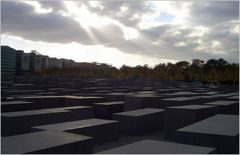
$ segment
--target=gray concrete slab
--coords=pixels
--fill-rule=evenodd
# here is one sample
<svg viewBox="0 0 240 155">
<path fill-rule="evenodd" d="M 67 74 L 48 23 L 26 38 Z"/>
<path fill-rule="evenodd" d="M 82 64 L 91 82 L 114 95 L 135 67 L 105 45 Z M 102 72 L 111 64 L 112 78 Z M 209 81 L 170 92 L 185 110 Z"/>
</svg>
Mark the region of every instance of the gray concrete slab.
<svg viewBox="0 0 240 155">
<path fill-rule="evenodd" d="M 114 102 L 110 102 L 94 103 L 93 105 L 94 111 L 94 115 L 96 118 L 111 119 L 112 119 L 112 115 L 115 113 L 122 112 L 123 110 L 124 102 L 122 101 L 112 101 Z"/>
<path fill-rule="evenodd" d="M 176 97 L 177 96 L 193 96 L 198 94 L 198 93 L 187 91 L 179 91 L 181 92 L 176 92 L 165 94 L 163 95 L 174 96 Z"/>
<path fill-rule="evenodd" d="M 139 109 L 143 108 L 152 107 L 152 105 L 160 103 L 159 102 L 161 98 L 162 100 L 162 96 L 157 95 L 153 94 L 134 94 L 126 96 L 125 95 L 124 104 L 124 111 L 127 111 Z"/>
<path fill-rule="evenodd" d="M 164 111 L 163 109 L 145 108 L 144 109 L 140 109 L 131 111 L 129 111 L 118 113 L 113 114 L 113 119 L 119 121 L 121 130 L 122 133 L 132 135 L 137 135 L 152 132 L 154 131 L 163 129 L 164 122 Z"/>
<path fill-rule="evenodd" d="M 239 102 L 237 101 L 232 101 L 222 100 L 218 100 L 220 101 L 209 102 L 204 104 L 209 105 L 218 106 L 220 110 L 220 113 L 223 114 L 239 114 Z"/>
<path fill-rule="evenodd" d="M 20 111 L 27 110 L 30 108 L 31 109 L 30 107 L 36 107 L 37 105 L 35 103 L 27 101 L 3 101 L 5 102 L 1 102 L 1 111 L 4 112 Z"/>
<path fill-rule="evenodd" d="M 44 92 L 44 90 L 13 90 L 11 91 L 7 91 L 7 94 L 10 95 L 29 95 L 37 93 Z"/>
<path fill-rule="evenodd" d="M 33 128 L 38 129 L 50 131 L 61 131 L 75 133 L 79 134 L 84 135 L 90 136 L 94 138 L 94 142 L 97 142 L 95 143 L 110 141 L 118 139 L 119 135 L 119 126 L 118 121 L 108 120 L 102 119 L 98 119 L 94 118 L 92 119 L 88 119 L 76 121 L 60 123 L 52 124 L 48 125 L 38 126 L 33 127 Z"/>
<path fill-rule="evenodd" d="M 125 96 L 130 95 L 131 95 L 131 93 L 123 92 L 116 92 L 112 93 L 108 93 L 103 96 L 109 101 L 124 101 Z"/>
<path fill-rule="evenodd" d="M 196 99 L 199 97 L 176 97 L 174 98 L 170 98 L 164 99 L 162 100 L 171 101 L 176 101 L 178 102 L 181 101 L 179 102 L 183 101 L 187 101 Z"/>
<path fill-rule="evenodd" d="M 51 95 L 57 95 L 59 93 L 57 92 L 41 92 L 39 93 L 34 93 L 37 95 L 48 95 L 46 96 Z"/>
<path fill-rule="evenodd" d="M 239 116 L 237 115 L 231 115 L 220 114 L 213 116 L 204 120 L 197 122 L 193 124 L 177 130 L 176 134 L 176 138 L 177 142 L 195 145 L 199 145 L 212 147 L 216 147 L 217 149 L 217 153 L 228 153 L 226 154 L 235 153 L 239 153 Z"/>
<path fill-rule="evenodd" d="M 102 97 L 94 96 L 78 96 L 66 95 L 64 96 L 65 98 L 65 106 L 92 106 L 94 102 L 95 103 L 101 102 L 105 102 L 107 101 L 106 98 Z"/>
<path fill-rule="evenodd" d="M 40 96 L 32 96 L 18 97 L 19 100 L 22 100 L 31 101 L 39 104 L 41 108 L 54 108 L 68 106 L 90 106 L 94 103 L 100 102 L 104 102 L 107 100 L 103 97 L 91 96 L 80 96 L 64 95 L 58 96 L 54 95 L 44 96 L 38 95 Z"/>
<path fill-rule="evenodd" d="M 19 134 L 27 132 L 32 130 L 30 128 L 33 126 L 47 124 L 63 122 L 92 118 L 93 116 L 93 109 L 92 107 L 82 106 L 79 106 L 75 107 L 53 108 L 45 109 L 28 111 L 10 112 L 6 112 L 1 114 L 2 122 L 1 120 L 2 130 L 2 136 L 6 136 Z"/>
<path fill-rule="evenodd" d="M 118 147 L 104 151 L 97 153 L 100 154 L 205 154 L 214 153 L 216 148 L 197 146 L 184 144 L 169 142 L 160 141 L 152 140 L 142 140 L 142 141 Z"/>
<path fill-rule="evenodd" d="M 239 96 L 237 95 L 235 96 L 228 97 L 225 99 L 235 100 L 239 101 Z"/>
<path fill-rule="evenodd" d="M 202 102 L 202 100 L 198 99 L 200 98 L 196 96 L 186 97 L 169 97 L 169 95 L 166 99 L 166 97 L 159 100 L 158 103 L 153 104 L 149 104 L 151 105 L 151 107 L 155 108 L 159 108 L 163 109 L 167 107 L 176 106 L 190 105 L 194 104 L 198 104 Z"/>
<path fill-rule="evenodd" d="M 8 154 L 20 154 L 31 153 L 46 154 L 44 153 L 51 154 L 59 154 L 66 153 L 64 154 L 73 153 L 93 153 L 93 141 L 91 137 L 80 135 L 73 134 L 69 133 L 59 132 L 39 131 L 41 132 L 36 132 L 32 133 L 17 135 L 18 136 L 2 137 L 1 140 L 1 153 Z"/>
<path fill-rule="evenodd" d="M 177 129 L 181 128 L 196 122 L 204 119 L 210 117 L 219 113 L 219 109 L 217 106 L 201 105 L 187 105 L 183 106 L 178 106 L 168 107 L 165 109 L 164 122 L 164 137 L 168 139 L 175 139 L 175 133 Z"/>
</svg>

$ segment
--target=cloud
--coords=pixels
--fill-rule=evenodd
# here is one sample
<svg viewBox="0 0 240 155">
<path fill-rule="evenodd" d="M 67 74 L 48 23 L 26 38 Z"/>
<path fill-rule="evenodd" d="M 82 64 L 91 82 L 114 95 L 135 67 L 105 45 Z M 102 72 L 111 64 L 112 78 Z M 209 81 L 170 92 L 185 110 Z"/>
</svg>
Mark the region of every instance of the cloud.
<svg viewBox="0 0 240 155">
<path fill-rule="evenodd" d="M 33 7 L 27 4 L 19 2 L 2 1 L 1 4 L 1 8 L 2 32 L 10 35 L 19 36 L 29 40 L 38 41 L 52 42 L 63 43 L 74 42 L 76 41 L 85 44 L 91 44 L 91 40 L 88 35 L 79 23 L 67 17 L 60 16 L 58 13 L 53 12 L 46 14 L 39 14 L 35 12 Z"/>
<path fill-rule="evenodd" d="M 89 4 L 91 3 L 86 3 L 86 4 L 91 12 L 96 13 L 101 16 L 106 16 L 110 18 L 114 19 L 120 22 L 126 26 L 135 26 L 139 23 L 141 19 L 140 17 L 144 14 L 149 12 L 152 11 L 151 8 L 147 7 L 147 6 L 146 2 L 142 1 L 137 2 L 137 3 L 134 1 L 100 1 L 100 5 L 104 7 L 100 8 L 102 7 L 93 7 Z"/>
<path fill-rule="evenodd" d="M 209 25 L 218 24 L 226 21 L 238 19 L 239 15 L 239 2 L 237 1 L 210 1 L 206 2 L 197 2 L 192 4 L 190 14 L 191 16 L 189 17 L 191 21 L 197 24 L 205 25 Z"/>
<path fill-rule="evenodd" d="M 52 12 L 40 13 L 36 12 L 34 6 L 21 2 L 5 1 L 1 1 L 2 26 L 2 33 L 7 35 L 18 36 L 28 40 L 55 43 L 68 43 L 75 42 L 84 45 L 92 46 L 93 45 L 101 45 L 106 47 L 115 48 L 122 52 L 158 57 L 163 59 L 188 60 L 195 58 L 206 60 L 210 58 L 216 58 L 223 57 L 229 61 L 238 62 L 239 31 L 238 10 L 238 2 L 216 2 L 212 1 L 196 2 L 151 2 L 139 1 L 141 2 L 129 1 L 77 1 L 73 2 L 75 10 L 69 11 L 74 8 L 68 8 L 64 2 L 52 1 L 38 1 L 42 9 L 52 9 Z M 84 14 L 78 8 L 85 8 L 90 15 Z M 102 20 L 103 24 L 95 23 Z M 90 18 L 96 18 L 95 20 Z"/>
<path fill-rule="evenodd" d="M 53 12 L 45 14 L 39 14 L 35 12 L 33 7 L 27 4 L 19 2 L 2 2 L 2 32 L 9 35 L 20 36 L 26 39 L 36 41 L 40 41 L 58 43 L 64 43 L 77 42 L 81 44 L 90 45 L 102 44 L 107 46 L 121 49 L 126 52 L 129 50 L 133 50 L 135 51 L 140 47 L 130 41 L 125 40 L 124 36 L 124 32 L 122 28 L 118 25 L 114 23 L 110 23 L 100 28 L 93 27 L 89 27 L 88 30 L 84 29 L 81 25 L 81 23 L 79 23 L 72 18 L 63 16 L 58 13 Z"/>
</svg>

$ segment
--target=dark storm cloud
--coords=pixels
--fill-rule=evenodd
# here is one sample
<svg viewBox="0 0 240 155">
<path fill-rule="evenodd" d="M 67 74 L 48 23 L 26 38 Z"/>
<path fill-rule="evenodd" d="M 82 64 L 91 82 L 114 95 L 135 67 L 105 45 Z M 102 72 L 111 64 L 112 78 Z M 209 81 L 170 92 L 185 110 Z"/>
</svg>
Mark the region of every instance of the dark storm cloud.
<svg viewBox="0 0 240 155">
<path fill-rule="evenodd" d="M 239 15 L 239 2 L 237 1 L 210 1 L 205 3 L 203 2 L 193 3 L 190 14 L 190 20 L 198 24 L 207 25 L 217 24 L 222 22 L 230 20 L 234 20 L 238 19 Z"/>
<path fill-rule="evenodd" d="M 25 38 L 26 39 L 37 41 L 51 42 L 60 43 L 77 42 L 85 44 L 91 44 L 91 40 L 87 34 L 82 28 L 80 24 L 69 18 L 61 16 L 53 12 L 46 14 L 39 14 L 35 12 L 33 7 L 24 3 L 18 2 L 3 1 L 1 4 L 1 11 L 2 29 L 2 33 L 4 33 Z"/>
<path fill-rule="evenodd" d="M 153 27 L 150 29 L 146 29 L 142 30 L 142 34 L 144 38 L 145 37 L 153 41 L 155 41 L 159 39 L 161 35 L 165 33 L 165 31 L 169 30 L 172 26 L 173 25 L 167 24 L 165 25 L 164 25 Z"/>
</svg>

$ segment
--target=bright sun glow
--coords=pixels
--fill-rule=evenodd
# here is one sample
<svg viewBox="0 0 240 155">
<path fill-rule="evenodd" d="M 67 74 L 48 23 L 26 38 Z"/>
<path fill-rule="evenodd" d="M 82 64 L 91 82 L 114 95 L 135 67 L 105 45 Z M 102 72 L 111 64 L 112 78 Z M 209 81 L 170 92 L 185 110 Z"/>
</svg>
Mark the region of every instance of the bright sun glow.
<svg viewBox="0 0 240 155">
<path fill-rule="evenodd" d="M 137 25 L 141 29 L 146 29 L 157 26 L 167 24 L 179 24 L 184 23 L 186 22 L 186 18 L 189 17 L 189 7 L 192 3 L 191 2 L 187 2 L 182 4 L 178 6 L 175 6 L 173 1 L 150 1 L 146 2 L 146 5 L 150 7 L 153 12 L 144 14 L 141 18 L 141 22 Z M 156 19 L 161 19 L 163 20 L 158 20 Z"/>
<path fill-rule="evenodd" d="M 89 12 L 89 11 L 86 6 L 82 5 L 81 7 L 78 7 L 74 2 L 70 1 L 66 1 L 64 2 L 70 14 L 74 19 L 75 20 L 80 23 L 83 28 L 94 27 L 98 27 L 106 25 L 110 23 L 111 21 L 110 19 L 98 16 L 98 15 Z"/>
<path fill-rule="evenodd" d="M 89 28 L 89 27 L 93 27 L 97 28 L 106 26 L 108 24 L 114 24 L 118 26 L 122 29 L 123 33 L 123 37 L 127 40 L 130 40 L 138 38 L 139 34 L 137 30 L 133 28 L 127 27 L 118 21 L 114 20 L 110 18 L 105 17 L 101 17 L 95 14 L 90 12 L 86 6 L 82 5 L 79 8 L 75 3 L 75 2 L 70 1 L 66 1 L 64 2 L 69 12 L 68 15 L 67 13 L 63 13 L 63 15 L 67 15 L 72 16 L 74 20 L 76 20 L 87 32 L 92 39 L 93 41 L 97 42 L 96 38 L 95 37 L 91 32 Z M 121 10 L 125 11 L 128 9 L 124 8 Z M 94 2 L 92 5 L 96 5 Z M 101 4 L 96 3 L 99 5 Z"/>
</svg>

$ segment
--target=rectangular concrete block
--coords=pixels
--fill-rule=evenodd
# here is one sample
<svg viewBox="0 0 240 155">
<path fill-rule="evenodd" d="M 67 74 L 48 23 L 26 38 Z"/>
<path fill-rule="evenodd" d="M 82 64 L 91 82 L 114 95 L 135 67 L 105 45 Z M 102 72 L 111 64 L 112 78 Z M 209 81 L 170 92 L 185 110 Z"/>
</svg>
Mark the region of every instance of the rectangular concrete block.
<svg viewBox="0 0 240 155">
<path fill-rule="evenodd" d="M 108 120 L 102 119 L 98 119 L 92 118 L 94 119 L 88 119 L 77 121 L 68 122 L 52 124 L 48 125 L 38 126 L 33 127 L 34 129 L 38 129 L 50 131 L 61 131 L 79 134 L 93 137 L 95 143 L 105 142 L 108 141 L 117 140 L 119 136 L 119 126 L 118 121 Z"/>
<path fill-rule="evenodd" d="M 44 96 L 38 95 L 40 96 L 34 96 L 18 97 L 19 100 L 29 101 L 37 103 L 41 108 L 54 108 L 72 106 L 90 106 L 94 103 L 100 102 L 104 102 L 107 100 L 103 97 L 91 96 L 74 96 L 70 95 L 54 96 L 55 95 L 49 96 Z"/>
<path fill-rule="evenodd" d="M 228 97 L 225 99 L 232 100 L 239 101 L 239 95 L 235 95 L 235 96 Z"/>
<path fill-rule="evenodd" d="M 104 151 L 100 152 L 97 153 L 100 154 L 204 154 L 215 153 L 215 148 L 209 147 L 198 146 L 192 145 L 183 144 L 171 142 L 167 142 L 154 140 L 144 140 L 130 144 L 118 147 Z"/>
<path fill-rule="evenodd" d="M 32 102 L 37 103 L 38 107 L 35 109 L 28 109 L 31 110 L 42 109 L 49 108 L 53 108 L 64 107 L 65 102 L 65 98 L 64 96 L 50 95 L 43 96 L 41 95 L 31 95 L 33 96 L 29 96 L 15 97 L 19 100 L 29 101 Z"/>
<path fill-rule="evenodd" d="M 124 102 L 124 111 L 127 111 L 139 109 L 152 107 L 152 105 L 158 104 L 162 98 L 162 96 L 160 96 L 152 94 L 131 94 L 133 95 L 129 95 L 125 97 Z"/>
<path fill-rule="evenodd" d="M 115 113 L 121 112 L 123 111 L 123 107 L 124 103 L 123 101 L 112 101 L 114 102 L 109 102 L 95 103 L 93 104 L 94 110 L 94 115 L 96 118 L 111 119 L 112 119 L 112 115 Z"/>
<path fill-rule="evenodd" d="M 163 98 L 159 100 L 157 104 L 152 104 L 151 107 L 165 109 L 163 108 L 174 106 L 179 106 L 188 105 L 201 103 L 201 101 L 197 96 L 193 97 L 195 96 L 187 97 L 169 97 L 169 95 L 166 99 L 166 95 L 165 97 L 161 97 Z"/>
<path fill-rule="evenodd" d="M 73 153 L 77 154 L 84 153 L 93 153 L 93 140 L 91 137 L 80 135 L 73 134 L 69 133 L 59 132 L 39 131 L 41 132 L 35 132 L 26 134 L 16 135 L 17 136 L 2 137 L 1 142 L 1 153 L 6 154 L 24 154 L 28 153 L 33 154 L 66 154 Z"/>
<path fill-rule="evenodd" d="M 217 101 L 205 103 L 207 105 L 218 106 L 220 110 L 220 113 L 223 114 L 239 114 L 239 101 L 231 101 L 223 100 L 219 100 Z"/>
<path fill-rule="evenodd" d="M 1 112 L 6 112 L 21 111 L 28 110 L 37 107 L 37 105 L 35 103 L 27 101 L 4 101 L 6 102 L 1 102 Z"/>
<path fill-rule="evenodd" d="M 93 116 L 93 109 L 92 107 L 82 106 L 76 106 L 78 107 L 73 107 L 55 108 L 36 110 L 28 111 L 10 112 L 2 113 L 2 117 L 1 115 L 2 121 L 1 123 L 2 127 L 2 136 L 6 136 L 19 134 L 31 131 L 30 127 L 34 126 L 47 124 L 63 122 L 92 118 Z"/>
<path fill-rule="evenodd" d="M 137 135 L 152 132 L 158 130 L 163 129 L 164 121 L 164 111 L 163 109 L 145 108 L 143 109 L 141 109 L 130 111 L 120 113 L 116 113 L 113 115 L 113 119 L 119 121 L 121 133 L 132 135 Z"/>
<path fill-rule="evenodd" d="M 122 92 L 116 92 L 112 93 L 108 93 L 103 96 L 109 101 L 124 101 L 125 96 L 129 95 L 132 93 Z"/>
<path fill-rule="evenodd" d="M 64 96 L 65 100 L 65 106 L 92 106 L 94 102 L 95 103 L 102 102 L 106 102 L 106 99 L 104 97 L 92 96 L 78 96 L 66 95 Z"/>
<path fill-rule="evenodd" d="M 11 91 L 7 91 L 7 94 L 10 95 L 31 95 L 37 93 L 44 92 L 44 90 L 13 90 Z"/>
<path fill-rule="evenodd" d="M 210 117 L 219 113 L 219 110 L 217 106 L 201 105 L 187 105 L 185 106 L 178 106 L 168 107 L 165 109 L 165 113 L 164 122 L 165 122 L 164 127 L 164 138 L 171 139 L 175 139 L 175 133 L 177 129 L 181 128 L 196 122 L 204 119 Z"/>
<path fill-rule="evenodd" d="M 217 151 L 217 153 L 222 153 L 229 154 L 234 153 L 239 153 L 239 116 L 237 115 L 233 115 L 220 114 L 213 116 L 204 120 L 197 122 L 193 124 L 177 130 L 176 134 L 176 138 L 177 142 L 195 145 L 207 146 L 210 147 L 216 147 Z"/>
</svg>

